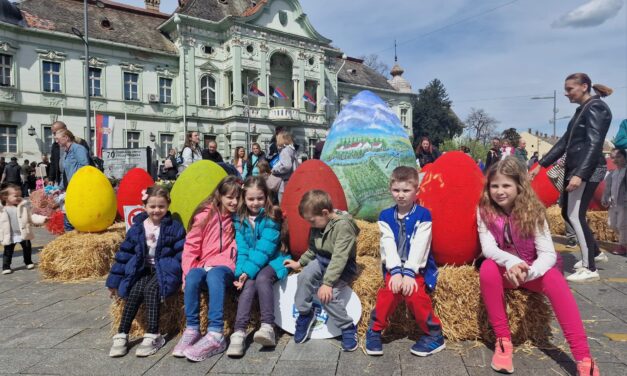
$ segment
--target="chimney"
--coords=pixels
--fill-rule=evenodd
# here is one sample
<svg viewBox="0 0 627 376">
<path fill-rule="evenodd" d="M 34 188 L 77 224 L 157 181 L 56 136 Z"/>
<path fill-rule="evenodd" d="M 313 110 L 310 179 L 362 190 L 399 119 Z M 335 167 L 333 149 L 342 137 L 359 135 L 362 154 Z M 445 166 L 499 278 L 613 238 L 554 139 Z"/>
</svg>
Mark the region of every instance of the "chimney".
<svg viewBox="0 0 627 376">
<path fill-rule="evenodd" d="M 145 0 L 145 5 L 146 9 L 152 11 L 157 11 L 158 13 L 160 6 L 160 0 Z"/>
<path fill-rule="evenodd" d="M 532 129 L 530 128 L 528 128 L 528 133 L 531 134 L 532 134 Z"/>
</svg>

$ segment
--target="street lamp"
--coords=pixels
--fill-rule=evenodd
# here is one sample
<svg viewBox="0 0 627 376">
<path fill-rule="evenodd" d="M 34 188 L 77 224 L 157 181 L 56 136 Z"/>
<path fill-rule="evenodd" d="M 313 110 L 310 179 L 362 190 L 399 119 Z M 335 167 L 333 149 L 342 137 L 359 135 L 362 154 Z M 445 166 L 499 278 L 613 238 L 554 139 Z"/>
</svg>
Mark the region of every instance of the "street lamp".
<svg viewBox="0 0 627 376">
<path fill-rule="evenodd" d="M 89 147 L 88 151 L 92 149 L 92 143 L 91 145 L 92 138 L 91 127 L 90 104 L 89 81 L 89 51 L 88 28 L 88 15 L 87 0 L 84 0 L 84 34 L 78 29 L 74 27 L 71 28 L 72 32 L 84 42 L 85 49 L 84 85 L 86 108 L 85 106 L 86 116 L 86 142 Z"/>
<path fill-rule="evenodd" d="M 36 130 L 32 125 L 28 128 L 27 132 L 28 130 L 28 135 L 31 136 L 35 136 L 36 134 Z"/>
<path fill-rule="evenodd" d="M 249 81 L 247 76 L 247 84 L 246 86 L 247 92 L 242 98 L 245 106 L 244 108 L 247 118 L 247 125 L 246 142 L 246 146 L 245 148 L 247 152 L 251 149 L 250 142 L 251 127 L 250 120 L 250 101 L 249 94 L 251 89 L 251 85 L 255 83 L 261 77 L 258 76 Z"/>
<path fill-rule="evenodd" d="M 556 106 L 556 99 L 557 97 L 556 90 L 554 90 L 553 96 L 538 97 L 538 96 L 530 98 L 530 99 L 535 100 L 541 100 L 552 99 L 553 101 L 553 122 L 552 120 L 553 128 L 553 138 L 556 138 L 556 115 L 558 111 L 557 107 Z"/>
<path fill-rule="evenodd" d="M 152 132 L 149 134 L 149 138 L 150 142 L 154 142 L 153 143 L 156 141 L 156 137 Z"/>
</svg>

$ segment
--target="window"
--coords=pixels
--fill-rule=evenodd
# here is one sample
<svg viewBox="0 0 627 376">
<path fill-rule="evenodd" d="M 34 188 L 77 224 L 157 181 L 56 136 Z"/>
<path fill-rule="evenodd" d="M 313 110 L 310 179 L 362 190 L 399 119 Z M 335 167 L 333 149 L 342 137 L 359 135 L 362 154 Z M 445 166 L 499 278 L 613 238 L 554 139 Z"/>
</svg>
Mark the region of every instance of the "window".
<svg viewBox="0 0 627 376">
<path fill-rule="evenodd" d="M 172 79 L 164 78 L 159 78 L 159 101 L 162 103 L 172 103 Z"/>
<path fill-rule="evenodd" d="M 205 150 L 206 149 L 208 148 L 210 143 L 212 142 L 216 142 L 217 144 L 216 135 L 204 135 L 203 142 Z"/>
<path fill-rule="evenodd" d="M 132 100 L 136 101 L 139 100 L 138 95 L 138 83 L 139 75 L 135 73 L 124 72 L 124 100 Z"/>
<path fill-rule="evenodd" d="M 12 64 L 12 55 L 0 54 L 0 86 L 11 86 L 12 84 L 11 80 Z"/>
<path fill-rule="evenodd" d="M 42 62 L 43 70 L 43 91 L 48 92 L 61 93 L 60 74 L 60 70 L 61 64 L 57 62 L 44 61 Z"/>
<path fill-rule="evenodd" d="M 127 148 L 139 148 L 140 146 L 140 137 L 141 133 L 136 131 L 127 131 L 126 136 L 127 134 Z"/>
<path fill-rule="evenodd" d="M 205 76 L 201 78 L 201 105 L 206 106 L 216 106 L 215 78 L 209 76 Z"/>
<path fill-rule="evenodd" d="M 17 153 L 17 128 L 13 126 L 0 125 L 0 153 Z"/>
<path fill-rule="evenodd" d="M 401 109 L 400 114 L 400 118 L 401 124 L 405 127 L 407 127 L 407 116 L 408 110 L 406 109 Z"/>
<path fill-rule="evenodd" d="M 43 151 L 45 154 L 49 154 L 51 150 L 51 146 L 53 142 L 53 136 L 51 126 L 44 126 L 43 129 Z"/>
<path fill-rule="evenodd" d="M 308 155 L 309 159 L 313 159 L 313 158 L 315 151 L 316 144 L 317 144 L 319 140 L 314 138 L 310 138 L 308 141 Z"/>
<path fill-rule="evenodd" d="M 163 157 L 167 156 L 171 148 L 173 148 L 174 142 L 174 135 L 172 134 L 161 134 L 160 137 L 160 153 Z"/>
<path fill-rule="evenodd" d="M 102 69 L 98 68 L 94 68 L 90 67 L 89 70 L 89 90 L 90 96 L 98 97 L 102 97 L 101 85 Z"/>
</svg>

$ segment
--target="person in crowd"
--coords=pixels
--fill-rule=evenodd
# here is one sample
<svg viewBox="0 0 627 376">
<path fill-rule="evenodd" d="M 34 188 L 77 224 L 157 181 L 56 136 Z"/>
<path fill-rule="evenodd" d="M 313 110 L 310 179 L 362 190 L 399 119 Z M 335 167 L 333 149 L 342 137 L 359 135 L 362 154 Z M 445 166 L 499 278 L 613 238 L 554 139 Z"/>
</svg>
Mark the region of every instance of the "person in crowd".
<svg viewBox="0 0 627 376">
<path fill-rule="evenodd" d="M 247 159 L 245 148 L 241 146 L 239 146 L 235 148 L 233 157 L 232 164 L 237 170 L 240 175 L 243 176 L 244 170 L 247 163 Z"/>
<path fill-rule="evenodd" d="M 441 154 L 437 148 L 433 145 L 428 137 L 422 137 L 416 149 L 416 160 L 418 165 L 422 168 L 427 165 L 434 162 L 439 158 Z"/>
<path fill-rule="evenodd" d="M 278 134 L 282 132 L 285 129 L 281 126 L 277 126 L 268 146 L 268 150 L 266 152 L 266 157 L 268 161 L 272 161 L 279 153 L 279 151 L 277 143 L 277 138 Z"/>
<path fill-rule="evenodd" d="M 29 193 L 29 179 L 31 174 L 31 170 L 30 161 L 26 158 L 21 166 L 20 175 L 22 182 L 21 190 L 24 197 L 28 197 Z"/>
<path fill-rule="evenodd" d="M 5 168 L 7 164 L 5 160 L 5 157 L 3 156 L 1 157 L 0 158 L 0 170 L 3 174 Z"/>
<path fill-rule="evenodd" d="M 503 160 L 507 157 L 509 156 L 513 156 L 515 151 L 511 143 L 508 139 L 504 139 L 502 142 L 501 149 L 501 160 Z"/>
<path fill-rule="evenodd" d="M 147 322 L 147 331 L 144 335 L 143 340 L 136 351 L 136 356 L 143 357 L 155 354 L 166 342 L 159 329 L 160 305 L 164 298 L 177 293 L 180 289 L 182 272 L 180 259 L 185 241 L 185 230 L 182 224 L 173 219 L 168 209 L 171 201 L 167 190 L 156 185 L 142 192 L 142 201 L 145 211 L 133 217 L 133 223 L 119 249 L 106 282 L 111 298 L 119 297 L 125 300 L 122 316 L 117 333 L 113 338 L 113 343 L 109 353 L 109 357 L 120 357 L 128 354 L 128 342 L 132 323 L 142 303 L 144 303 Z"/>
<path fill-rule="evenodd" d="M 31 257 L 32 251 L 32 245 L 30 241 L 34 239 L 34 235 L 31 225 L 41 225 L 46 221 L 46 217 L 32 213 L 30 202 L 22 198 L 21 188 L 17 185 L 9 183 L 4 186 L 0 191 L 0 201 L 2 205 L 0 208 L 0 233 L 2 237 L 2 245 L 4 246 L 2 274 L 4 275 L 12 273 L 11 265 L 14 251 L 16 244 L 20 244 L 22 249 L 24 264 L 29 271 L 35 267 Z"/>
<path fill-rule="evenodd" d="M 342 331 L 341 347 L 345 351 L 355 351 L 358 345 L 356 328 L 346 309 L 346 301 L 339 298 L 339 292 L 355 278 L 357 273 L 356 254 L 356 244 L 359 228 L 348 213 L 334 209 L 330 196 L 326 192 L 319 190 L 311 190 L 304 194 L 299 205 L 299 215 L 311 225 L 309 249 L 300 257 L 299 261 L 287 260 L 284 263 L 286 267 L 295 270 L 303 269 L 298 275 L 298 282 L 295 297 L 295 308 L 298 312 L 294 336 L 295 343 L 299 344 L 307 341 L 317 314 L 313 308 L 313 297 L 316 296 L 329 316 Z"/>
<path fill-rule="evenodd" d="M 619 126 L 619 130 L 616 136 L 613 141 L 615 147 L 620 149 L 627 150 L 627 119 L 623 119 Z"/>
<path fill-rule="evenodd" d="M 567 280 L 574 282 L 598 281 L 600 277 L 595 264 L 595 257 L 600 251 L 596 240 L 586 220 L 586 213 L 598 185 L 604 178 L 607 170 L 606 161 L 602 151 L 605 138 L 611 123 L 612 115 L 608 106 L 601 98 L 611 94 L 613 90 L 606 86 L 598 84 L 592 85 L 590 78 L 586 73 L 575 73 L 568 76 L 565 81 L 565 92 L 571 103 L 580 104 L 567 128 L 566 132 L 543 158 L 539 161 L 539 165 L 529 173 L 535 178 L 541 167 L 549 167 L 565 155 L 565 177 L 562 212 L 562 216 L 572 226 L 575 231 L 582 255 L 581 266 L 575 273 L 567 277 Z M 593 88 L 596 95 L 590 94 Z"/>
<path fill-rule="evenodd" d="M 11 157 L 10 161 L 5 167 L 3 171 L 2 179 L 2 183 L 9 183 L 21 187 L 22 185 L 21 173 L 21 169 L 19 165 L 16 157 Z"/>
<path fill-rule="evenodd" d="M 485 166 L 486 171 L 490 168 L 492 164 L 494 164 L 500 160 L 501 160 L 501 142 L 499 138 L 498 137 L 494 137 L 491 141 L 493 146 L 489 149 L 486 157 Z"/>
<path fill-rule="evenodd" d="M 189 361 L 199 362 L 226 350 L 226 341 L 224 337 L 224 304 L 226 293 L 233 282 L 237 250 L 234 234 L 232 215 L 237 211 L 241 188 L 241 179 L 228 175 L 218 185 L 212 194 L 199 204 L 188 225 L 189 229 L 182 257 L 182 263 L 184 287 L 184 301 L 186 320 L 186 328 L 171 355 L 177 357 L 186 357 Z M 209 291 L 207 335 L 202 336 L 200 332 L 200 298 L 201 288 Z"/>
<path fill-rule="evenodd" d="M 616 166 L 616 169 L 610 172 L 605 179 L 605 189 L 602 198 L 602 205 L 608 209 L 608 222 L 610 227 L 619 234 L 619 244 L 617 248 L 610 251 L 611 253 L 624 256 L 627 255 L 627 163 L 627 153 L 626 149 L 616 148 L 612 150 L 611 156 L 612 160 Z"/>
<path fill-rule="evenodd" d="M 528 168 L 531 168 L 534 164 L 538 162 L 539 158 L 539 154 L 536 150 L 536 152 L 533 152 L 533 153 L 529 160 L 527 164 Z"/>
<path fill-rule="evenodd" d="M 244 166 L 244 171 L 242 176 L 246 178 L 252 176 L 259 176 L 259 170 L 258 165 L 261 161 L 265 160 L 265 154 L 262 150 L 259 144 L 255 142 L 252 145 L 251 152 Z"/>
<path fill-rule="evenodd" d="M 254 333 L 253 340 L 263 347 L 273 347 L 277 344 L 274 329 L 274 283 L 287 277 L 288 271 L 282 263 L 290 257 L 286 247 L 282 247 L 281 240 L 282 212 L 279 207 L 273 205 L 269 197 L 270 192 L 262 177 L 247 177 L 244 183 L 237 215 L 234 219 L 235 227 L 235 237 L 238 251 L 235 272 L 235 287 L 241 291 L 238 301 L 237 312 L 234 327 L 234 331 L 230 338 L 230 344 L 226 354 L 233 357 L 240 357 L 244 355 L 247 333 L 252 305 L 256 295 L 260 310 L 260 318 L 261 324 L 259 330 Z"/>
<path fill-rule="evenodd" d="M 63 182 L 63 177 L 65 154 L 65 150 L 63 150 L 57 142 L 55 136 L 57 131 L 63 130 L 67 130 L 67 127 L 65 123 L 61 121 L 57 121 L 52 124 L 51 129 L 54 141 L 51 146 L 50 159 L 50 165 L 48 179 L 56 185 L 61 185 Z M 74 136 L 74 142 L 84 147 L 87 151 L 89 164 L 91 164 L 91 160 L 89 157 L 89 153 L 90 147 L 84 139 Z"/>
<path fill-rule="evenodd" d="M 60 150 L 64 156 L 63 163 L 63 168 L 61 182 L 61 188 L 66 190 L 73 176 L 81 167 L 89 165 L 89 158 L 87 149 L 77 142 L 72 132 L 66 129 L 61 129 L 55 132 L 55 138 L 56 142 L 59 146 Z M 67 215 L 64 215 L 64 226 L 66 231 L 72 231 L 74 228 L 67 218 Z"/>
<path fill-rule="evenodd" d="M 314 149 L 313 155 L 313 159 L 319 160 L 321 158 L 321 154 L 323 150 L 325 143 L 325 141 L 324 140 L 320 140 L 315 144 Z"/>
<path fill-rule="evenodd" d="M 485 165 L 481 159 L 478 159 L 477 161 L 477 165 L 482 172 L 486 171 L 485 170 Z"/>
<path fill-rule="evenodd" d="M 178 172 L 177 152 L 176 148 L 170 148 L 168 155 L 164 161 L 162 171 L 159 177 L 163 180 L 176 180 Z"/>
<path fill-rule="evenodd" d="M 515 157 L 519 159 L 523 164 L 523 165 L 527 166 L 528 152 L 527 154 L 526 146 L 526 142 L 522 137 L 519 141 L 519 146 L 515 149 L 514 153 Z"/>
<path fill-rule="evenodd" d="M 181 152 L 183 161 L 182 165 L 186 168 L 193 163 L 199 160 L 203 159 L 202 151 L 199 145 L 200 139 L 199 133 L 195 131 L 187 132 L 185 143 Z"/>
<path fill-rule="evenodd" d="M 47 155 L 45 153 L 43 156 L 42 154 L 41 160 L 38 164 L 37 162 L 37 167 L 39 167 L 44 166 L 45 172 L 45 176 L 43 177 L 48 177 L 50 173 L 50 163 Z"/>
<path fill-rule="evenodd" d="M 217 163 L 224 163 L 224 162 L 222 155 L 217 151 L 217 142 L 213 140 L 208 143 L 207 148 L 208 149 L 204 149 L 202 154 L 202 158 L 206 160 L 210 160 Z"/>
<path fill-rule="evenodd" d="M 600 375 L 596 362 L 592 359 L 585 331 L 576 301 L 556 262 L 558 260 L 549 229 L 544 206 L 538 199 L 531 186 L 527 171 L 515 157 L 509 157 L 488 169 L 486 181 L 477 211 L 478 232 L 484 259 L 480 266 L 480 284 L 481 296 L 486 308 L 489 322 L 496 336 L 496 344 L 491 366 L 496 372 L 513 373 L 513 348 L 504 299 L 504 289 L 521 288 L 546 295 L 565 336 L 577 365 L 578 376 Z"/>
<path fill-rule="evenodd" d="M 298 162 L 296 158 L 296 151 L 292 136 L 288 131 L 282 131 L 277 136 L 277 147 L 279 151 L 279 160 L 272 169 L 272 174 L 282 179 L 282 182 L 278 192 L 278 199 L 280 203 L 287 182 L 295 170 L 298 166 Z"/>
<path fill-rule="evenodd" d="M 283 181 L 282 179 L 278 177 L 273 175 L 268 161 L 266 160 L 262 160 L 257 164 L 259 172 L 258 176 L 264 179 L 269 190 L 271 199 L 274 204 L 278 204 L 278 192 L 280 188 Z"/>
<path fill-rule="evenodd" d="M 430 250 L 431 238 L 431 216 L 430 211 L 415 203 L 415 199 L 419 183 L 419 177 L 416 169 L 402 165 L 393 170 L 390 182 L 390 191 L 396 205 L 382 211 L 379 216 L 378 224 L 381 234 L 381 259 L 383 264 L 385 285 L 378 290 L 375 308 L 371 316 L 372 322 L 366 336 L 366 353 L 370 355 L 383 355 L 383 347 L 381 333 L 388 327 L 390 319 L 399 303 L 404 300 L 407 307 L 411 310 L 417 325 L 424 333 L 411 348 L 411 353 L 418 356 L 429 356 L 446 348 L 440 321 L 433 311 L 432 301 L 428 293 L 435 288 L 435 281 L 438 271 Z"/>
</svg>

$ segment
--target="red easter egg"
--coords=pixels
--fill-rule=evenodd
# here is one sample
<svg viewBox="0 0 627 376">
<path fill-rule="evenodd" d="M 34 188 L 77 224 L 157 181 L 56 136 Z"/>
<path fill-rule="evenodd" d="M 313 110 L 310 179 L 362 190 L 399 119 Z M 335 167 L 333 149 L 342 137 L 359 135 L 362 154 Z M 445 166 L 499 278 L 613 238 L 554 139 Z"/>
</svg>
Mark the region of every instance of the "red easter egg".
<svg viewBox="0 0 627 376">
<path fill-rule="evenodd" d="M 442 265 L 463 265 L 471 262 L 480 254 L 480 247 L 477 229 L 476 209 L 481 196 L 484 183 L 484 177 L 481 171 L 472 158 L 461 152 L 455 151 L 446 153 L 432 164 L 422 181 L 419 190 L 419 204 L 430 210 L 432 218 L 432 240 L 431 249 L 437 264 Z"/>
<path fill-rule="evenodd" d="M 316 189 L 323 190 L 329 194 L 333 203 L 334 208 L 346 211 L 348 207 L 343 188 L 335 174 L 328 165 L 319 160 L 307 160 L 297 168 L 288 181 L 280 205 L 289 227 L 289 237 L 290 251 L 293 257 L 297 259 L 307 250 L 309 241 L 310 224 L 299 215 L 298 207 L 303 196 L 307 192 Z"/>
<path fill-rule="evenodd" d="M 607 170 L 609 171 L 613 171 L 613 170 L 617 169 L 617 167 L 611 158 L 606 158 L 607 166 Z"/>
<path fill-rule="evenodd" d="M 124 206 L 142 205 L 141 196 L 142 196 L 141 191 L 154 185 L 154 182 L 151 176 L 142 168 L 133 168 L 127 172 L 120 182 L 118 191 L 117 192 L 117 209 L 120 216 L 124 218 Z"/>
<path fill-rule="evenodd" d="M 559 198 L 560 193 L 551 182 L 546 175 L 548 168 L 541 167 L 540 171 L 536 177 L 531 181 L 531 186 L 540 200 L 546 208 L 556 204 Z M 537 167 L 539 163 L 535 163 L 531 168 L 531 170 Z"/>
<path fill-rule="evenodd" d="M 608 210 L 608 209 L 602 206 L 601 203 L 603 194 L 606 186 L 605 181 L 602 181 L 597 187 L 594 194 L 592 199 L 588 208 L 589 211 L 604 211 Z"/>
</svg>

